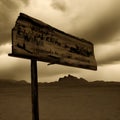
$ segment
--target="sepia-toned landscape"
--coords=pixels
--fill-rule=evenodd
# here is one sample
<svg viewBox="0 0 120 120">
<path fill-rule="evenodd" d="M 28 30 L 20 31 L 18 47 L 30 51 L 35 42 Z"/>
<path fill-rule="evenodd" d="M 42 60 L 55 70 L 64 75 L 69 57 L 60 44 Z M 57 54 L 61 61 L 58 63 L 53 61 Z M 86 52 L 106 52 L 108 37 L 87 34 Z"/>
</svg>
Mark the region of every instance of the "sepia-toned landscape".
<svg viewBox="0 0 120 120">
<path fill-rule="evenodd" d="M 38 76 L 39 85 L 38 93 L 39 95 L 39 114 L 40 120 L 120 120 L 120 12 L 120 0 L 0 0 L 0 120 L 34 120 L 32 117 L 32 106 L 36 105 L 37 101 L 37 92 L 36 85 L 36 76 Z M 14 58 L 16 57 L 28 58 L 26 59 Z M 32 68 L 38 68 L 38 75 L 36 70 Z M 37 57 L 37 61 L 32 59 Z M 78 69 L 80 68 L 84 68 L 88 70 Z M 43 62 L 36 63 L 38 60 Z M 33 86 L 31 91 L 31 82 Z M 33 109 L 35 112 L 38 109 Z"/>
<path fill-rule="evenodd" d="M 120 84 L 119 82 L 106 82 L 102 81 L 88 82 L 85 79 L 81 78 L 79 79 L 73 76 L 69 75 L 70 76 L 65 76 L 64 78 L 60 78 L 58 82 L 48 83 L 39 83 L 39 112 L 40 120 L 120 120 Z M 5 80 L 1 80 L 0 87 L 0 120 L 32 120 L 31 97 L 31 89 L 30 84 L 24 81 L 19 81 Z"/>
</svg>

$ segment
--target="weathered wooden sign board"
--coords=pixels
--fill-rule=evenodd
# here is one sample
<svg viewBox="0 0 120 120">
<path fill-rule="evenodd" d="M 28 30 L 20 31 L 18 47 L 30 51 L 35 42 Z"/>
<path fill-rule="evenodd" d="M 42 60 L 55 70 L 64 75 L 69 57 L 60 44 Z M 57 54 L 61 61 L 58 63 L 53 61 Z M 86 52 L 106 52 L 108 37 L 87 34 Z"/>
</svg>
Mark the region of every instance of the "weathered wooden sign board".
<svg viewBox="0 0 120 120">
<path fill-rule="evenodd" d="M 94 70 L 97 70 L 97 66 L 94 54 L 94 50 L 93 45 L 92 43 L 83 39 L 78 38 L 63 32 L 49 25 L 31 17 L 22 13 L 20 13 L 20 15 L 17 20 L 15 26 L 12 30 L 12 53 L 8 55 L 23 58 L 31 59 L 31 86 L 32 106 L 32 120 L 39 120 L 39 116 L 38 97 L 38 85 L 37 66 L 37 61 L 42 61 L 47 62 L 50 64 L 58 64 L 70 66 L 77 67 Z"/>
<path fill-rule="evenodd" d="M 37 59 L 35 60 L 47 62 L 51 64 L 58 64 L 70 66 L 77 67 L 94 70 L 97 70 L 97 66 L 94 54 L 94 50 L 93 45 L 92 43 L 83 39 L 78 38 L 61 31 L 43 22 L 33 18 L 29 16 L 22 13 L 20 13 L 20 15 L 17 20 L 15 26 L 12 30 L 12 53 L 11 55 L 13 56 L 31 59 L 32 58 Z"/>
</svg>

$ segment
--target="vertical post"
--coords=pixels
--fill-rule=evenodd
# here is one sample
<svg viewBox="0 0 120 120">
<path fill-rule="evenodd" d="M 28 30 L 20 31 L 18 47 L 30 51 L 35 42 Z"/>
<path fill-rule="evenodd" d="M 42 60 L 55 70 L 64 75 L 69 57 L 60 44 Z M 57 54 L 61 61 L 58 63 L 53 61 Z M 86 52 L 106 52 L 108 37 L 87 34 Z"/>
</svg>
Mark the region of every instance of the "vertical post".
<svg viewBox="0 0 120 120">
<path fill-rule="evenodd" d="M 38 104 L 39 106 L 38 101 L 38 83 L 37 68 L 37 60 L 31 59 L 31 89 L 32 103 L 32 120 L 39 120 L 39 107 Z"/>
</svg>

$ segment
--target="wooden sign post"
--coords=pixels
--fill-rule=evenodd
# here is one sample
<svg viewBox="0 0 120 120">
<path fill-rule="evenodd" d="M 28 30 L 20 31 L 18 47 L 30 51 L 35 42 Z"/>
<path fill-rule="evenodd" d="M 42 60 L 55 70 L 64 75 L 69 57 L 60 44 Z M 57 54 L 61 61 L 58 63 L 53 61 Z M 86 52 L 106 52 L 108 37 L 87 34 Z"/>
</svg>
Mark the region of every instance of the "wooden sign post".
<svg viewBox="0 0 120 120">
<path fill-rule="evenodd" d="M 37 68 L 37 61 L 33 59 L 31 59 L 31 88 L 32 102 L 32 120 L 39 120 L 39 107 L 37 106 L 39 106 L 38 102 L 39 104 L 38 99 L 38 83 Z"/>
<path fill-rule="evenodd" d="M 32 107 L 32 120 L 39 120 L 39 116 L 38 97 L 38 86 L 37 67 L 37 61 L 40 61 L 47 62 L 50 64 L 57 64 L 87 69 L 93 70 L 97 70 L 97 65 L 94 54 L 94 48 L 92 43 L 84 39 L 81 39 L 77 37 L 71 35 L 57 29 L 41 21 L 22 13 L 20 13 L 20 15 L 17 20 L 15 26 L 12 30 L 12 53 L 8 55 L 10 56 L 23 58 L 30 59 L 31 61 L 31 79 Z"/>
</svg>

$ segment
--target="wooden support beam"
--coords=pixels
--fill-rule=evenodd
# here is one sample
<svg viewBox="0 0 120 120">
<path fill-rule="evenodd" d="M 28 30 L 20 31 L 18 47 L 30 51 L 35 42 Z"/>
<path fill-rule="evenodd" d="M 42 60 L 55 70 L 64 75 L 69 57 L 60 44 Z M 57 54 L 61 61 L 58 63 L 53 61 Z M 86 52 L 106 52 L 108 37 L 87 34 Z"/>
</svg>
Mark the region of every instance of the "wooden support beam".
<svg viewBox="0 0 120 120">
<path fill-rule="evenodd" d="M 38 83 L 37 68 L 37 60 L 31 59 L 31 90 L 32 104 L 32 120 L 39 120 L 39 111 L 38 96 Z"/>
</svg>

